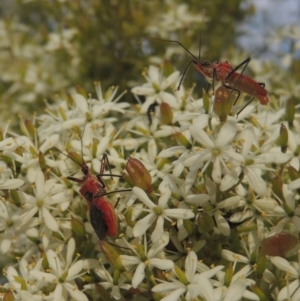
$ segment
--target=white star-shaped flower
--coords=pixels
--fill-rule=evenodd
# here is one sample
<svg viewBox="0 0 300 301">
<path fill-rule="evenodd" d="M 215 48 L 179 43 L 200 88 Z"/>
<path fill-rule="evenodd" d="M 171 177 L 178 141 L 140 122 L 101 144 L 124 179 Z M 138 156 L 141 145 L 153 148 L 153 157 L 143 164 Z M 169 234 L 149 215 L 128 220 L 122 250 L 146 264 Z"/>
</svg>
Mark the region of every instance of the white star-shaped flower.
<svg viewBox="0 0 300 301">
<path fill-rule="evenodd" d="M 139 237 L 143 235 L 152 224 L 152 223 L 156 221 L 156 226 L 151 235 L 152 242 L 156 242 L 160 239 L 164 232 L 164 218 L 171 222 L 172 218 L 179 219 L 189 219 L 194 217 L 194 213 L 189 209 L 185 209 L 177 208 L 171 209 L 166 206 L 171 195 L 171 192 L 168 184 L 166 181 L 162 181 L 159 187 L 161 194 L 157 205 L 151 201 L 145 192 L 141 189 L 137 187 L 133 187 L 133 192 L 137 197 L 141 201 L 150 209 L 142 209 L 150 213 L 137 222 L 133 229 L 133 233 L 135 237 Z"/>
</svg>

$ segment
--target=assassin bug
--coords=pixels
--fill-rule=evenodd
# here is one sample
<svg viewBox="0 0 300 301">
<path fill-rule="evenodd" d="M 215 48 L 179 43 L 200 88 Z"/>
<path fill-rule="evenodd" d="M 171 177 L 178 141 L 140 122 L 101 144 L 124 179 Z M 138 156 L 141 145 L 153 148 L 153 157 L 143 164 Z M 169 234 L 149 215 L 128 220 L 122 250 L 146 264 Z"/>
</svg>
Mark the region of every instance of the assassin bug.
<svg viewBox="0 0 300 301">
<path fill-rule="evenodd" d="M 174 40 L 170 40 L 155 38 L 146 38 L 149 39 L 158 40 L 167 42 L 176 43 L 184 49 L 192 58 L 187 65 L 184 71 L 178 86 L 177 90 L 179 90 L 189 66 L 193 64 L 197 70 L 210 80 L 212 80 L 213 90 L 214 88 L 214 81 L 220 81 L 226 88 L 239 92 L 237 93 L 244 92 L 253 97 L 250 100 L 246 105 L 247 105 L 256 97 L 262 105 L 266 105 L 269 101 L 268 95 L 266 90 L 264 89 L 265 85 L 264 83 L 259 83 L 255 81 L 251 78 L 243 74 L 249 63 L 251 59 L 250 56 L 242 62 L 237 66 L 233 68 L 227 61 L 223 62 L 217 62 L 211 63 L 207 61 L 201 61 L 200 56 L 200 46 L 199 48 L 199 54 L 198 58 L 191 53 L 185 46 L 178 41 Z M 241 73 L 235 72 L 243 66 Z M 235 104 L 239 96 L 238 95 L 234 104 Z M 200 37 L 200 44 L 201 46 L 201 35 Z"/>
<path fill-rule="evenodd" d="M 108 192 L 106 190 L 106 186 L 102 178 L 103 176 L 118 177 L 121 179 L 122 175 L 116 175 L 111 173 L 109 174 L 104 174 L 105 164 L 109 165 L 108 156 L 104 154 L 101 161 L 101 165 L 99 174 L 95 175 L 91 174 L 88 166 L 83 160 L 83 155 L 82 158 L 82 163 L 75 160 L 69 156 L 68 157 L 81 166 L 81 170 L 84 175 L 85 176 L 81 179 L 70 176 L 66 178 L 80 184 L 81 186 L 79 190 L 80 194 L 86 199 L 88 206 L 90 218 L 91 223 L 99 239 L 102 240 L 107 236 L 112 237 L 116 236 L 118 232 L 118 222 L 116 214 L 113 205 L 107 200 L 103 197 L 110 194 L 127 191 L 129 191 L 132 189 L 126 189 Z"/>
</svg>

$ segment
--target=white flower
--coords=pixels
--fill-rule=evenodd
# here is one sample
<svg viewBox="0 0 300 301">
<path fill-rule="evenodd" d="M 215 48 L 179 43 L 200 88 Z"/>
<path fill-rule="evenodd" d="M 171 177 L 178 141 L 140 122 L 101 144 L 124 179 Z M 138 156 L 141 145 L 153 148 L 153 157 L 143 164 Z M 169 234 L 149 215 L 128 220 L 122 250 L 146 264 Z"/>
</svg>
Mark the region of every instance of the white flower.
<svg viewBox="0 0 300 301">
<path fill-rule="evenodd" d="M 176 275 L 179 279 L 172 277 L 169 278 L 170 282 L 164 282 L 157 285 L 152 288 L 153 292 L 163 293 L 167 293 L 167 296 L 161 299 L 161 301 L 174 301 L 179 300 L 179 297 L 185 293 L 184 297 L 187 301 L 191 301 L 195 299 L 198 295 L 206 296 L 210 293 L 208 289 L 210 288 L 205 285 L 199 285 L 202 283 L 210 283 L 208 279 L 212 277 L 224 267 L 222 266 L 218 266 L 212 269 L 207 271 L 200 274 L 196 273 L 197 269 L 197 264 L 198 260 L 194 251 L 190 251 L 187 256 L 185 262 L 185 272 L 183 276 L 181 273 L 177 276 L 176 269 L 174 269 L 175 277 Z"/>
<path fill-rule="evenodd" d="M 24 204 L 24 213 L 22 214 L 22 218 L 23 224 L 27 223 L 37 212 L 39 215 L 39 222 L 46 225 L 51 231 L 58 232 L 59 228 L 58 224 L 51 212 L 58 209 L 56 206 L 64 203 L 67 201 L 71 202 L 71 194 L 67 191 L 65 191 L 65 186 L 57 183 L 55 179 L 45 181 L 44 175 L 42 171 L 38 170 L 36 173 L 35 186 L 34 192 L 35 196 L 25 193 L 22 191 L 18 191 L 19 196 Z"/>
<path fill-rule="evenodd" d="M 147 83 L 142 86 L 136 87 L 131 90 L 133 94 L 146 96 L 146 100 L 143 104 L 141 108 L 141 113 L 146 113 L 150 105 L 151 105 L 155 102 L 159 103 L 164 102 L 170 105 L 171 108 L 175 108 L 177 105 L 177 101 L 174 95 L 164 91 L 165 90 L 177 82 L 179 76 L 179 72 L 177 71 L 174 72 L 166 78 L 164 78 L 162 72 L 155 66 L 151 65 L 148 69 L 148 73 L 144 75 L 147 81 Z"/>
<path fill-rule="evenodd" d="M 50 51 L 52 51 L 60 49 L 68 49 L 71 51 L 74 47 L 71 42 L 72 38 L 79 32 L 75 29 L 74 28 L 70 29 L 65 28 L 58 32 L 60 33 L 55 32 L 53 33 L 49 33 L 48 38 L 49 39 L 46 45 L 45 46 L 45 50 Z"/>
<path fill-rule="evenodd" d="M 289 190 L 287 185 L 283 183 L 282 190 L 284 200 L 279 200 L 283 205 L 283 201 L 285 206 L 277 206 L 275 211 L 274 209 L 274 212 L 279 218 L 276 225 L 273 228 L 269 235 L 280 233 L 284 228 L 287 225 L 292 226 L 292 230 L 296 233 L 298 233 L 300 228 L 300 209 L 298 205 L 297 196 L 293 194 L 291 190 Z"/>
<path fill-rule="evenodd" d="M 275 257 L 270 257 L 271 261 L 278 269 L 283 271 L 287 273 L 287 285 L 281 289 L 277 297 L 277 301 L 289 300 L 296 301 L 300 299 L 300 279 L 299 281 L 300 273 L 300 269 L 299 262 L 290 262 L 283 258 L 282 257 L 274 256 Z M 296 279 L 292 282 L 289 282 L 289 278 Z"/>
<path fill-rule="evenodd" d="M 2 253 L 4 253 L 8 252 L 11 246 L 12 242 L 16 241 L 17 240 L 19 235 L 24 228 L 21 227 L 22 223 L 22 217 L 21 219 L 20 209 L 13 205 L 8 202 L 6 202 L 0 201 L 0 230 L 2 234 L 1 233 L 0 249 Z"/>
<path fill-rule="evenodd" d="M 206 189 L 209 194 L 198 194 L 188 195 L 186 198 L 186 202 L 194 205 L 201 206 L 205 205 L 207 203 L 211 204 L 211 209 L 208 213 L 214 217 L 217 226 L 218 227 L 214 229 L 216 233 L 221 233 L 225 236 L 230 236 L 230 228 L 228 222 L 224 216 L 224 210 L 226 209 L 235 207 L 238 203 L 240 198 L 239 196 L 235 196 L 221 201 L 217 203 L 216 195 L 217 187 L 216 183 L 207 178 L 206 183 Z"/>
<path fill-rule="evenodd" d="M 32 263 L 28 263 L 23 257 L 19 264 L 20 276 L 13 266 L 8 267 L 6 276 L 9 282 L 5 284 L 5 287 L 9 289 L 12 292 L 15 299 L 13 300 L 27 300 L 42 301 L 43 299 L 42 293 L 41 289 L 45 286 L 45 282 L 41 281 L 35 281 L 34 277 L 32 277 L 31 272 L 40 270 L 42 265 L 42 260 L 37 260 L 39 261 Z"/>
<path fill-rule="evenodd" d="M 171 195 L 171 192 L 168 184 L 166 181 L 162 181 L 159 187 L 161 194 L 157 205 L 152 202 L 147 195 L 143 190 L 137 187 L 133 187 L 133 192 L 137 197 L 141 201 L 150 209 L 142 209 L 150 213 L 137 222 L 133 229 L 133 233 L 135 237 L 139 237 L 143 235 L 152 224 L 152 223 L 156 221 L 156 226 L 151 235 L 152 242 L 156 242 L 160 239 L 164 232 L 164 218 L 172 222 L 172 218 L 181 219 L 189 219 L 194 217 L 194 213 L 189 209 L 170 209 L 167 207 L 167 203 Z"/>
<path fill-rule="evenodd" d="M 123 264 L 127 269 L 131 269 L 136 266 L 134 274 L 132 281 L 132 285 L 135 289 L 142 282 L 145 276 L 145 270 L 146 268 L 151 270 L 154 266 L 155 267 L 161 270 L 167 270 L 172 269 L 174 265 L 173 261 L 166 259 L 162 256 L 164 258 L 159 258 L 159 256 L 162 251 L 169 242 L 169 233 L 165 232 L 157 242 L 153 244 L 151 248 L 148 251 L 146 237 L 144 237 L 144 246 L 140 246 L 140 248 L 136 248 L 140 251 L 137 253 L 136 249 L 129 245 L 137 256 L 120 255 Z"/>
<path fill-rule="evenodd" d="M 105 281 L 100 281 L 99 283 L 106 291 L 110 290 L 110 294 L 114 299 L 119 300 L 122 298 L 122 293 L 121 289 L 123 290 L 127 290 L 127 291 L 132 287 L 130 284 L 126 284 L 126 278 L 122 276 L 118 279 L 118 283 L 116 283 L 116 282 L 111 275 L 108 270 L 107 270 L 103 267 L 99 268 L 99 267 L 94 269 L 94 271 L 100 278 L 104 280 Z M 83 287 L 86 289 L 91 289 L 95 290 L 96 289 L 94 284 L 88 284 Z"/>
<path fill-rule="evenodd" d="M 237 138 L 242 144 L 240 153 L 244 156 L 245 165 L 239 166 L 233 169 L 222 178 L 220 187 L 221 191 L 225 191 L 231 188 L 239 179 L 240 173 L 242 172 L 250 187 L 258 194 L 262 196 L 266 194 L 267 190 L 267 186 L 265 181 L 261 176 L 263 171 L 271 169 L 266 164 L 276 163 L 281 164 L 287 162 L 290 158 L 290 156 L 281 152 L 270 151 L 271 144 L 269 142 L 264 144 L 260 148 L 258 141 L 259 135 L 257 135 L 251 127 L 248 127 L 242 131 Z M 252 147 L 257 150 L 255 152 L 251 152 Z"/>
<path fill-rule="evenodd" d="M 11 169 L 7 167 L 7 164 L 2 161 L 0 161 L 0 190 L 11 189 L 16 189 L 20 187 L 24 184 L 24 181 L 21 179 L 11 179 L 12 175 L 13 177 Z"/>
<path fill-rule="evenodd" d="M 244 163 L 244 158 L 238 153 L 234 150 L 231 144 L 230 144 L 235 137 L 237 129 L 236 122 L 231 120 L 226 122 L 221 128 L 216 138 L 211 137 L 203 130 L 198 128 L 194 125 L 191 126 L 191 133 L 194 139 L 202 145 L 203 145 L 204 149 L 196 153 L 185 160 L 184 164 L 192 170 L 200 168 L 204 163 L 204 167 L 202 169 L 202 174 L 208 166 L 211 161 L 213 164 L 212 178 L 216 183 L 220 183 L 222 177 L 223 169 L 229 173 L 227 165 L 228 161 L 229 162 L 234 165 L 240 165 Z"/>
<path fill-rule="evenodd" d="M 31 271 L 30 275 L 36 279 L 47 283 L 51 283 L 56 285 L 54 292 L 50 294 L 53 300 L 60 301 L 65 301 L 69 300 L 68 296 L 72 297 L 75 301 L 89 301 L 85 294 L 78 290 L 77 286 L 73 280 L 81 276 L 80 272 L 82 271 L 83 267 L 83 260 L 78 260 L 77 262 L 73 262 L 73 257 L 75 249 L 75 241 L 72 237 L 68 242 L 66 255 L 66 259 L 61 258 L 60 254 L 55 253 L 53 250 L 48 250 L 46 253 L 47 258 L 51 271 L 47 273 L 39 271 Z"/>
<path fill-rule="evenodd" d="M 98 99 L 89 98 L 87 99 L 80 94 L 76 93 L 72 95 L 74 101 L 73 106 L 70 110 L 65 102 L 61 102 L 54 108 L 50 108 L 48 109 L 55 112 L 52 117 L 51 115 L 42 116 L 43 123 L 38 129 L 39 135 L 43 138 L 50 134 L 57 133 L 62 133 L 66 130 L 74 128 L 75 126 L 82 127 L 88 121 L 91 125 L 91 129 L 95 135 L 102 136 L 106 126 L 110 127 L 112 123 L 119 120 L 115 117 L 111 117 L 109 112 L 117 112 L 123 114 L 125 113 L 125 109 L 130 105 L 124 102 L 118 103 L 124 93 L 115 98 L 118 89 L 115 87 L 111 87 L 103 97 L 100 83 L 96 83 L 96 90 Z"/>
<path fill-rule="evenodd" d="M 195 25 L 192 23 L 199 23 L 203 22 L 203 17 L 199 12 L 198 14 L 194 12 L 189 11 L 189 6 L 186 4 L 179 4 L 172 1 L 168 1 L 164 4 L 168 5 L 168 10 L 163 12 L 159 12 L 158 16 L 152 20 L 152 24 L 151 22 L 146 29 L 151 35 L 157 35 L 167 38 L 171 32 L 176 32 L 181 29 L 186 30 L 190 27 L 192 27 Z M 166 57 L 169 58 L 169 56 Z"/>
</svg>

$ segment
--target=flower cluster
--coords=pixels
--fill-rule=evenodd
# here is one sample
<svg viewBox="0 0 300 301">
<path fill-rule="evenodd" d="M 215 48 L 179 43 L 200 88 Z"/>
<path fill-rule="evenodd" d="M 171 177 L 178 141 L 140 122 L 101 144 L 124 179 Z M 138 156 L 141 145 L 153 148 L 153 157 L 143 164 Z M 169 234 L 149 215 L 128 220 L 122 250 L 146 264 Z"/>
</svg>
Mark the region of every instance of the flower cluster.
<svg viewBox="0 0 300 301">
<path fill-rule="evenodd" d="M 272 300 L 299 300 L 299 270 L 300 258 L 297 250 L 300 221 L 299 199 L 300 185 L 299 137 L 300 131 L 299 119 L 294 102 L 286 98 L 274 97 L 265 107 L 255 100 L 241 111 L 248 96 L 239 95 L 237 106 L 228 105 L 235 92 L 222 85 L 223 94 L 203 94 L 202 98 L 195 98 L 194 87 L 185 90 L 179 71 L 171 71 L 167 63 L 160 68 L 151 64 L 144 76 L 146 83 L 132 88 L 130 95 L 135 104 L 123 101 L 125 92 L 118 95 L 118 87 L 111 87 L 103 94 L 100 83 L 95 83 L 97 97 L 89 96 L 80 86 L 65 98 L 57 98 L 55 102 L 46 104 L 46 111 L 32 120 L 21 120 L 19 134 L 11 130 L 9 125 L 1 131 L 0 192 L 0 248 L 1 256 L 7 259 L 3 275 L 1 293 L 4 300 L 88 300 L 101 298 L 105 300 L 133 300 L 135 295 L 142 296 L 143 300 L 203 300 L 207 301 Z M 69 41 L 76 32 L 66 31 L 60 41 L 70 52 Z M 58 47 L 57 37 L 53 34 L 47 47 L 50 52 Z M 191 15 L 177 22 L 181 29 L 185 22 L 195 22 Z M 166 18 L 161 21 L 163 27 L 174 26 Z M 186 6 L 179 6 L 178 13 L 185 10 Z"/>
</svg>

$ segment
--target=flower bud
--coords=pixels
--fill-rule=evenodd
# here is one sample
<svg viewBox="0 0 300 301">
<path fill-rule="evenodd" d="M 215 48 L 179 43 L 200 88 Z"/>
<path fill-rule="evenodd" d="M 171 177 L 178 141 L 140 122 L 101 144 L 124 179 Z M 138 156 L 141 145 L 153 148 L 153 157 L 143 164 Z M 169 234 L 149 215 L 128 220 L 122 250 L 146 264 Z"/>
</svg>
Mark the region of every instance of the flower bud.
<svg viewBox="0 0 300 301">
<path fill-rule="evenodd" d="M 101 295 L 101 300 L 113 301 L 112 300 L 114 299 L 111 298 L 109 293 L 107 289 L 103 287 L 100 283 L 96 283 L 95 286 L 97 292 L 100 297 Z"/>
<path fill-rule="evenodd" d="M 97 154 L 97 150 L 99 142 L 99 140 L 94 138 L 93 139 L 92 147 L 91 150 L 93 151 L 91 151 L 93 158 L 96 158 Z"/>
<path fill-rule="evenodd" d="M 180 132 L 176 132 L 175 135 L 176 138 L 179 143 L 184 146 L 188 149 L 191 149 L 192 145 L 191 144 L 185 136 Z"/>
<path fill-rule="evenodd" d="M 282 207 L 288 216 L 292 217 L 292 215 L 293 217 L 295 213 L 292 207 L 290 207 L 287 203 L 283 203 Z"/>
<path fill-rule="evenodd" d="M 288 174 L 291 181 L 292 181 L 296 180 L 300 178 L 300 174 L 294 167 L 290 165 L 289 167 L 288 165 Z"/>
<path fill-rule="evenodd" d="M 44 155 L 41 151 L 39 151 L 39 155 L 38 160 L 39 158 L 39 163 L 40 167 L 43 172 L 46 172 L 47 168 L 47 167 Z"/>
<path fill-rule="evenodd" d="M 281 151 L 284 153 L 286 152 L 288 144 L 288 132 L 285 126 L 282 124 L 280 128 L 280 134 L 277 140 L 277 144 L 281 147 Z"/>
<path fill-rule="evenodd" d="M 32 122 L 26 119 L 24 123 L 28 133 L 32 139 L 33 138 L 35 137 L 36 129 Z"/>
<path fill-rule="evenodd" d="M 267 301 L 268 299 L 264 293 L 258 286 L 254 285 L 250 287 L 252 288 L 251 289 L 253 293 L 257 295 L 260 301 Z"/>
<path fill-rule="evenodd" d="M 76 86 L 76 92 L 81 95 L 85 98 L 89 97 L 88 96 L 86 92 L 81 86 L 77 85 Z"/>
<path fill-rule="evenodd" d="M 66 121 L 68 118 L 66 114 L 65 109 L 64 107 L 60 106 L 58 109 L 59 114 L 63 121 Z"/>
<path fill-rule="evenodd" d="M 127 162 L 126 165 L 126 170 L 128 173 L 134 185 L 142 189 L 149 194 L 153 193 L 153 189 L 151 184 L 152 180 L 151 176 L 149 172 L 143 164 L 143 163 L 138 160 L 134 158 L 129 157 Z"/>
<path fill-rule="evenodd" d="M 166 125 L 172 125 L 173 117 L 173 113 L 171 107 L 170 108 L 169 104 L 162 102 L 160 106 L 161 118 L 162 123 Z"/>
<path fill-rule="evenodd" d="M 83 159 L 81 155 L 77 154 L 76 152 L 70 151 L 69 150 L 68 155 L 73 161 L 74 161 L 81 165 L 83 163 Z"/>
<path fill-rule="evenodd" d="M 262 242 L 261 249 L 261 253 L 265 255 L 274 256 L 280 256 L 284 257 L 286 252 L 287 252 L 295 247 L 298 243 L 298 238 L 295 236 L 289 233 L 286 232 L 282 232 L 269 237 Z"/>
<path fill-rule="evenodd" d="M 6 291 L 4 294 L 4 295 L 2 300 L 5 301 L 15 301 L 15 298 L 12 292 L 10 291 Z M 2 289 L 4 289 L 3 287 Z"/>
<path fill-rule="evenodd" d="M 81 221 L 77 219 L 73 216 L 71 216 L 71 226 L 72 230 L 76 237 L 81 238 L 83 238 L 84 237 L 86 233 L 84 225 Z"/>
<path fill-rule="evenodd" d="M 44 269 L 45 270 L 49 269 L 49 264 L 47 256 L 44 256 L 43 260 L 42 261 L 42 265 Z"/>
<path fill-rule="evenodd" d="M 264 272 L 267 266 L 267 259 L 265 255 L 263 254 L 261 254 L 258 258 L 256 267 L 256 271 L 257 277 L 258 279 L 262 279 L 263 275 Z"/>
<path fill-rule="evenodd" d="M 17 176 L 19 173 L 20 175 L 22 164 L 21 162 L 15 161 L 15 168 Z M 25 150 L 21 147 L 18 147 L 15 149 L 15 153 L 21 156 L 22 158 L 24 151 Z"/>
<path fill-rule="evenodd" d="M 189 283 L 185 273 L 177 266 L 175 264 L 174 269 L 176 274 L 180 282 L 185 285 L 188 285 Z"/>
<path fill-rule="evenodd" d="M 115 247 L 109 243 L 103 240 L 99 240 L 99 244 L 102 251 L 107 260 L 114 268 L 119 270 L 121 271 L 125 271 L 125 269 L 120 258 L 120 254 L 119 253 Z"/>
<path fill-rule="evenodd" d="M 222 121 L 226 121 L 227 117 L 227 116 L 230 112 L 234 102 L 236 98 L 233 91 L 227 88 L 223 85 L 216 90 L 215 95 L 214 103 L 213 107 L 213 111 L 219 116 L 221 122 Z"/>
<path fill-rule="evenodd" d="M 256 263 L 258 256 L 258 252 L 259 251 L 255 250 L 251 252 L 249 259 L 250 259 L 250 263 L 252 264 Z"/>
<path fill-rule="evenodd" d="M 214 222 L 212 217 L 206 212 L 200 212 L 198 216 L 198 229 L 201 234 L 204 233 L 210 232 L 214 227 Z"/>
<path fill-rule="evenodd" d="M 288 165 L 288 174 L 291 181 L 292 181 L 296 180 L 300 178 L 300 174 L 294 167 L 290 165 L 289 167 Z M 300 188 L 299 188 L 295 191 L 297 191 L 298 195 L 300 195 Z"/>
<path fill-rule="evenodd" d="M 277 176 L 272 179 L 272 188 L 273 192 L 278 198 L 284 202 L 285 202 L 285 199 L 283 195 L 282 188 L 283 184 L 282 180 L 278 177 Z"/>
<path fill-rule="evenodd" d="M 18 190 L 10 190 L 10 196 L 13 202 L 16 206 L 20 207 L 21 205 L 20 197 L 17 191 Z"/>
<path fill-rule="evenodd" d="M 62 282 L 64 282 L 68 276 L 68 270 L 66 270 L 66 272 L 65 270 L 59 278 L 59 281 Z"/>
<path fill-rule="evenodd" d="M 188 233 L 188 235 L 191 235 L 193 233 L 194 229 L 194 225 L 192 221 L 188 219 L 184 219 L 183 221 L 183 225 L 185 229 Z"/>
<path fill-rule="evenodd" d="M 159 301 L 165 296 L 163 294 L 159 293 L 155 293 L 157 292 L 153 293 L 152 292 L 152 297 L 154 301 Z"/>
<path fill-rule="evenodd" d="M 293 127 L 293 123 L 296 110 L 294 101 L 293 99 L 289 99 L 286 104 L 286 120 L 288 123 L 289 127 Z"/>
<path fill-rule="evenodd" d="M 231 264 L 228 264 L 230 265 L 226 268 L 225 273 L 224 282 L 225 286 L 229 286 L 231 282 L 233 274 L 233 268 Z"/>
</svg>

